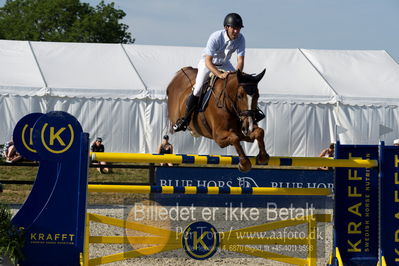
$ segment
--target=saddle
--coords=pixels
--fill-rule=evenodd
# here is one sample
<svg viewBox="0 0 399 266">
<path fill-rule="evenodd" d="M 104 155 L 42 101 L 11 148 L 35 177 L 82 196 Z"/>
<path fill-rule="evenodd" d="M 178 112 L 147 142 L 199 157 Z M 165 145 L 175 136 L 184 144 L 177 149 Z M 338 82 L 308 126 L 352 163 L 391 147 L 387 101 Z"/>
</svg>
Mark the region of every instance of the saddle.
<svg viewBox="0 0 399 266">
<path fill-rule="evenodd" d="M 204 83 L 201 92 L 202 90 L 202 92 L 199 99 L 198 106 L 198 112 L 204 112 L 206 108 L 210 98 L 215 82 L 217 79 L 217 77 L 211 73 L 210 78 L 205 82 Z"/>
<path fill-rule="evenodd" d="M 200 117 L 203 124 L 208 132 L 212 132 L 212 131 L 206 119 L 204 112 L 205 111 L 209 101 L 211 94 L 212 94 L 214 85 L 217 79 L 216 75 L 210 74 L 210 78 L 206 80 L 202 86 L 201 90 L 201 94 L 198 100 L 197 106 L 191 116 L 193 117 L 198 116 Z M 194 134 L 192 130 L 188 127 L 192 135 L 198 137 L 199 135 Z M 195 127 L 197 131 L 199 130 L 198 125 L 194 124 L 194 128 Z"/>
</svg>

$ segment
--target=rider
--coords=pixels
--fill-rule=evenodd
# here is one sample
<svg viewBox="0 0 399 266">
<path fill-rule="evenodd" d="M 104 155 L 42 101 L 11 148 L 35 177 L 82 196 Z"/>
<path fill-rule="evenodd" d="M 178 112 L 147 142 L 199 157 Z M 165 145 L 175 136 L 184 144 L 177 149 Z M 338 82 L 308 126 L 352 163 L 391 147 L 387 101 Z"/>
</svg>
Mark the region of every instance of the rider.
<svg viewBox="0 0 399 266">
<path fill-rule="evenodd" d="M 198 64 L 198 71 L 195 84 L 192 93 L 189 97 L 186 106 L 186 111 L 185 116 L 179 119 L 173 127 L 174 131 L 178 131 L 185 130 L 190 122 L 191 116 L 197 105 L 205 79 L 208 77 L 210 72 L 220 79 L 225 79 L 227 76 L 229 71 L 234 71 L 236 70 L 230 62 L 231 55 L 237 50 L 237 69 L 243 72 L 245 51 L 245 38 L 240 32 L 241 28 L 244 28 L 241 16 L 236 13 L 229 13 L 224 20 L 224 29 L 215 32 L 210 35 L 206 47 L 203 51 L 200 62 Z"/>
</svg>

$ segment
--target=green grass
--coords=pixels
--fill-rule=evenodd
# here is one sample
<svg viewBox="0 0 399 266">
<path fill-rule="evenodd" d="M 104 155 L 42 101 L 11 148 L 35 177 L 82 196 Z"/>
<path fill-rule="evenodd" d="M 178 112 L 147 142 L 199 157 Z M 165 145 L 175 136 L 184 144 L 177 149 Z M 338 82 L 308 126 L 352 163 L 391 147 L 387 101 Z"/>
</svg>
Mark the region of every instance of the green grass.
<svg viewBox="0 0 399 266">
<path fill-rule="evenodd" d="M 97 171 L 96 168 L 89 168 L 89 182 L 109 182 L 132 183 L 138 183 L 149 184 L 149 169 L 119 168 L 113 168 L 112 173 L 106 174 L 102 174 Z M 0 166 L 0 180 L 15 180 L 34 181 L 37 173 L 38 167 L 34 166 Z M 17 185 L 3 184 L 4 193 L 0 193 L 0 203 L 13 204 L 22 204 L 30 192 L 32 185 Z M 88 200 L 89 204 L 123 204 L 127 195 L 122 193 L 89 193 Z M 298 169 L 298 167 L 271 167 L 267 166 L 263 167 L 264 168 L 292 169 L 293 168 Z M 142 198 L 148 198 L 148 195 L 133 195 L 140 199 Z M 307 167 L 299 167 L 302 169 L 310 169 Z M 211 166 L 202 166 L 205 167 L 213 167 Z"/>
<path fill-rule="evenodd" d="M 119 182 L 123 183 L 127 182 L 149 184 L 149 169 L 118 168 L 114 168 L 110 174 L 101 174 L 94 168 L 89 168 L 89 182 Z M 33 166 L 0 166 L 0 180 L 15 180 L 34 181 L 39 167 Z M 11 204 L 22 204 L 30 192 L 32 185 L 21 185 L 3 184 L 3 191 L 0 195 L 0 203 Z M 90 204 L 123 204 L 126 197 L 126 194 L 116 193 L 89 193 L 88 199 Z M 137 195 L 137 198 L 148 198 L 148 195 Z"/>
</svg>

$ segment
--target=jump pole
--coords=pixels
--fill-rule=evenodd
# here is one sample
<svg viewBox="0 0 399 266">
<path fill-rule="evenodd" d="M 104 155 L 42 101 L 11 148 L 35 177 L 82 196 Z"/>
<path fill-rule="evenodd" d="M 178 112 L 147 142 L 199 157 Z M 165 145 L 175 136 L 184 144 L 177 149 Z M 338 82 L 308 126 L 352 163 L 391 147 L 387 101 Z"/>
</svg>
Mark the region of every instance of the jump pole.
<svg viewBox="0 0 399 266">
<path fill-rule="evenodd" d="M 153 154 L 131 153 L 91 153 L 91 159 L 94 160 L 108 162 L 142 163 L 166 163 L 194 165 L 202 165 L 206 164 L 219 165 L 237 165 L 239 162 L 239 156 L 208 155 L 180 154 Z M 350 159 L 338 159 L 315 157 L 271 157 L 267 166 L 291 166 L 314 167 L 323 167 L 368 168 L 378 167 L 378 160 L 371 160 L 354 158 Z M 248 157 L 253 165 L 261 166 L 263 164 L 258 164 L 255 157 Z"/>
<path fill-rule="evenodd" d="M 122 193 L 147 194 L 159 193 L 162 194 L 199 194 L 218 195 L 222 194 L 233 195 L 281 195 L 288 196 L 286 195 L 295 196 L 326 196 L 331 195 L 331 190 L 327 188 L 282 188 L 260 187 L 251 187 L 247 188 L 239 187 L 206 187 L 184 186 L 159 186 L 137 185 L 88 185 L 88 192 L 99 192 Z"/>
</svg>

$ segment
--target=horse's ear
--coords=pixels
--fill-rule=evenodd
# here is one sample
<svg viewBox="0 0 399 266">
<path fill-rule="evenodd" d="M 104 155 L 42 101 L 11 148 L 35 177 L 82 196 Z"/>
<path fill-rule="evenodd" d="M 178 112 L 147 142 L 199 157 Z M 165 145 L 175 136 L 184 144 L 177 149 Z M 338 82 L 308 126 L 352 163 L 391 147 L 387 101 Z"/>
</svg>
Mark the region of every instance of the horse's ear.
<svg viewBox="0 0 399 266">
<path fill-rule="evenodd" d="M 258 82 L 262 79 L 266 71 L 266 67 L 262 72 L 255 77 L 255 78 L 257 81 Z"/>
<path fill-rule="evenodd" d="M 237 78 L 239 83 L 241 83 L 243 79 L 243 75 L 240 69 L 237 69 Z"/>
</svg>

